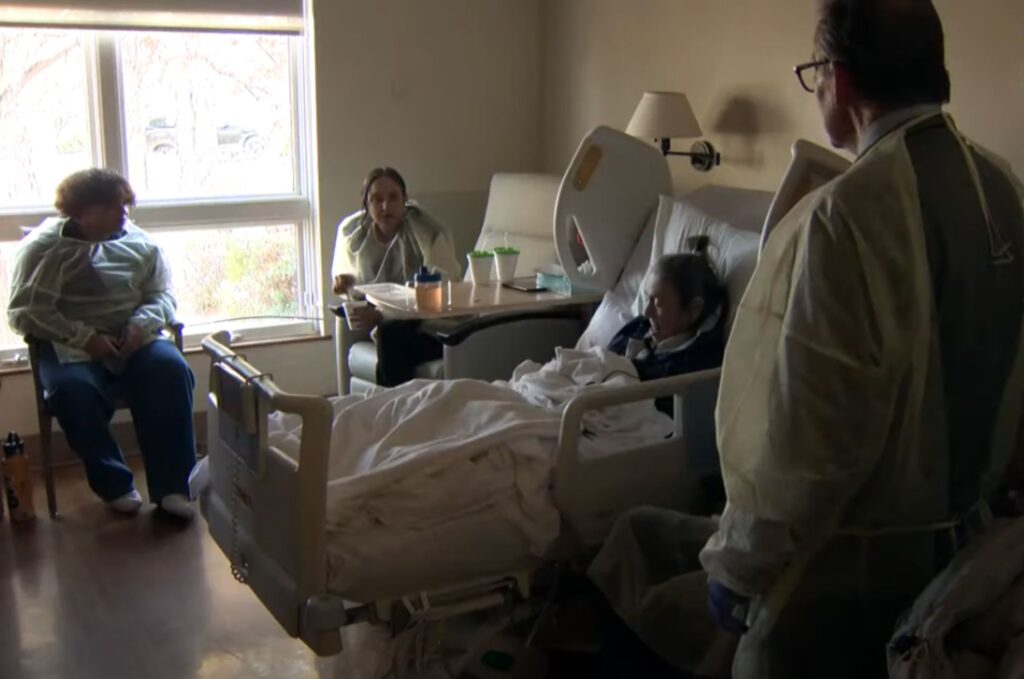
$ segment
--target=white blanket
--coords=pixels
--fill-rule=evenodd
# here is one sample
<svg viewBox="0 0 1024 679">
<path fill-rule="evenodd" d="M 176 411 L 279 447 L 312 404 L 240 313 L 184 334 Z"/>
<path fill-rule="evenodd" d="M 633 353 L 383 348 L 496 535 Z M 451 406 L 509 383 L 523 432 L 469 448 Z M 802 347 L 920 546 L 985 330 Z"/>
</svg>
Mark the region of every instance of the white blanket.
<svg viewBox="0 0 1024 679">
<path fill-rule="evenodd" d="M 551 499 L 550 478 L 562 410 L 573 397 L 590 389 L 638 382 L 632 362 L 599 348 L 586 351 L 560 349 L 549 364 L 523 363 L 509 381 L 490 384 L 472 380 L 412 382 L 401 387 L 336 400 L 328 483 L 328 531 L 350 532 L 377 525 L 412 528 L 427 526 L 488 507 L 495 507 L 521 528 L 536 554 L 543 554 L 558 536 L 559 515 Z M 597 455 L 624 449 L 624 445 L 664 438 L 672 433 L 672 421 L 649 402 L 609 408 L 588 415 L 584 423 Z M 295 417 L 274 416 L 270 426 L 271 443 L 287 452 L 297 451 L 301 430 Z"/>
</svg>

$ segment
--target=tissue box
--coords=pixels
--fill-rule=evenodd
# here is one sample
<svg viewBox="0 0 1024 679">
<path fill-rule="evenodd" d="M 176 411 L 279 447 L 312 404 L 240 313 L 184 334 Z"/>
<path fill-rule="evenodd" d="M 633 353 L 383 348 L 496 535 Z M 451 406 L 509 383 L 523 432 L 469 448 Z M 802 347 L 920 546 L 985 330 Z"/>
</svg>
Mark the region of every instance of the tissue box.
<svg viewBox="0 0 1024 679">
<path fill-rule="evenodd" d="M 573 294 L 574 288 L 571 282 L 565 275 L 557 273 L 538 271 L 536 275 L 536 285 L 547 289 L 553 292 L 564 295 L 569 296 Z"/>
</svg>

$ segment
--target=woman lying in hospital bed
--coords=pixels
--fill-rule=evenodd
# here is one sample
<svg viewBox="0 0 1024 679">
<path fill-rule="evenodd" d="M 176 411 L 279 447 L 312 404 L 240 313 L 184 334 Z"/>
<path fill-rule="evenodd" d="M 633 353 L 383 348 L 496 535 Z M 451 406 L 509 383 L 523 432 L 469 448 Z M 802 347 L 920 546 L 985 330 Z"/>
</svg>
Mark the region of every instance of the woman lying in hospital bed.
<svg viewBox="0 0 1024 679">
<path fill-rule="evenodd" d="M 560 518 L 548 490 L 563 407 L 583 391 L 719 366 L 724 344 L 721 328 L 726 296 L 706 257 L 707 238 L 694 243 L 695 253 L 661 258 L 649 274 L 649 300 L 644 314 L 626 324 L 606 349 L 577 350 L 561 349 L 546 366 L 526 361 L 507 382 L 487 383 L 473 380 L 415 381 L 402 386 L 336 399 L 327 488 L 327 528 L 332 590 L 357 599 L 374 594 L 368 587 L 367 564 L 386 561 L 388 535 L 423 530 L 484 510 L 500 514 L 504 528 L 514 527 L 535 557 L 549 552 L 559 535 Z M 584 416 L 583 458 L 605 455 L 669 437 L 673 431 L 673 420 L 648 402 L 609 407 Z M 270 444 L 296 457 L 302 428 L 296 416 L 273 415 L 270 424 Z M 404 559 L 419 557 L 404 550 Z M 444 549 L 432 543 L 427 551 Z"/>
<path fill-rule="evenodd" d="M 727 297 L 725 287 L 720 283 L 708 257 L 709 237 L 699 236 L 690 239 L 691 254 L 668 255 L 659 260 L 651 274 L 645 313 L 624 326 L 611 341 L 609 349 L 632 360 L 641 380 L 660 379 L 676 375 L 719 367 L 723 358 L 725 344 L 724 321 L 726 314 Z M 659 409 L 671 415 L 671 399 L 666 399 L 668 405 L 658 402 Z"/>
</svg>

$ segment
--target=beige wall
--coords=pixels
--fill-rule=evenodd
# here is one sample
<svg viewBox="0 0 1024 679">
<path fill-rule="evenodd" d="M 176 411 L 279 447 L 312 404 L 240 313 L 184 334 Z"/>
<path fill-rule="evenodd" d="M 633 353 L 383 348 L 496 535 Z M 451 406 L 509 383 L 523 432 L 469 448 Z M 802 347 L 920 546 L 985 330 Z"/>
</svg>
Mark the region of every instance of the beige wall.
<svg viewBox="0 0 1024 679">
<path fill-rule="evenodd" d="M 391 164 L 404 173 L 411 193 L 452 227 L 461 250 L 470 248 L 480 228 L 490 178 L 496 171 L 532 171 L 541 168 L 541 114 L 542 16 L 540 0 L 372 0 L 314 0 L 320 207 L 326 271 L 329 267 L 337 222 L 360 205 L 357 195 L 365 173 L 376 165 Z"/>
<path fill-rule="evenodd" d="M 953 82 L 953 100 L 951 110 L 961 128 L 976 141 L 1008 159 L 1019 176 L 1024 176 L 1024 1 L 1020 0 L 938 0 L 937 4 L 943 17 L 947 36 L 947 59 Z"/>
<path fill-rule="evenodd" d="M 773 190 L 788 162 L 788 148 L 797 136 L 825 144 L 814 98 L 799 87 L 790 69 L 810 57 L 817 0 L 627 0 L 559 0 L 548 5 L 545 47 L 545 165 L 552 172 L 564 168 L 581 136 L 598 123 L 624 128 L 643 90 L 674 90 L 687 92 L 707 137 L 722 151 L 722 166 L 709 174 L 696 173 L 682 158 L 670 161 L 679 192 L 709 182 Z M 949 65 L 955 85 L 952 110 L 962 128 L 980 143 L 1009 158 L 1019 173 L 1024 173 L 1024 3 L 1020 0 L 936 0 L 947 30 Z"/>
</svg>

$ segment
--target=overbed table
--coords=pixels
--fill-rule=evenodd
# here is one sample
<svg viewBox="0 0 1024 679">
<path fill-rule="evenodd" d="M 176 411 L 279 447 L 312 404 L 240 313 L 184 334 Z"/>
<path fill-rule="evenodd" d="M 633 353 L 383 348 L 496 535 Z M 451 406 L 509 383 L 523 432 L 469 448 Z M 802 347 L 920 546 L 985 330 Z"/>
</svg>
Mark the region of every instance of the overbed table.
<svg viewBox="0 0 1024 679">
<path fill-rule="evenodd" d="M 445 289 L 445 302 L 441 311 L 424 311 L 416 308 L 415 290 L 411 287 L 389 283 L 355 286 L 355 291 L 362 294 L 388 318 L 430 320 L 496 314 L 548 311 L 561 307 L 590 305 L 601 301 L 603 294 L 595 292 L 578 292 L 568 295 L 548 291 L 533 293 L 512 289 L 495 282 L 482 287 L 468 282 L 452 282 L 442 285 Z M 532 279 L 519 279 L 528 282 Z"/>
</svg>

